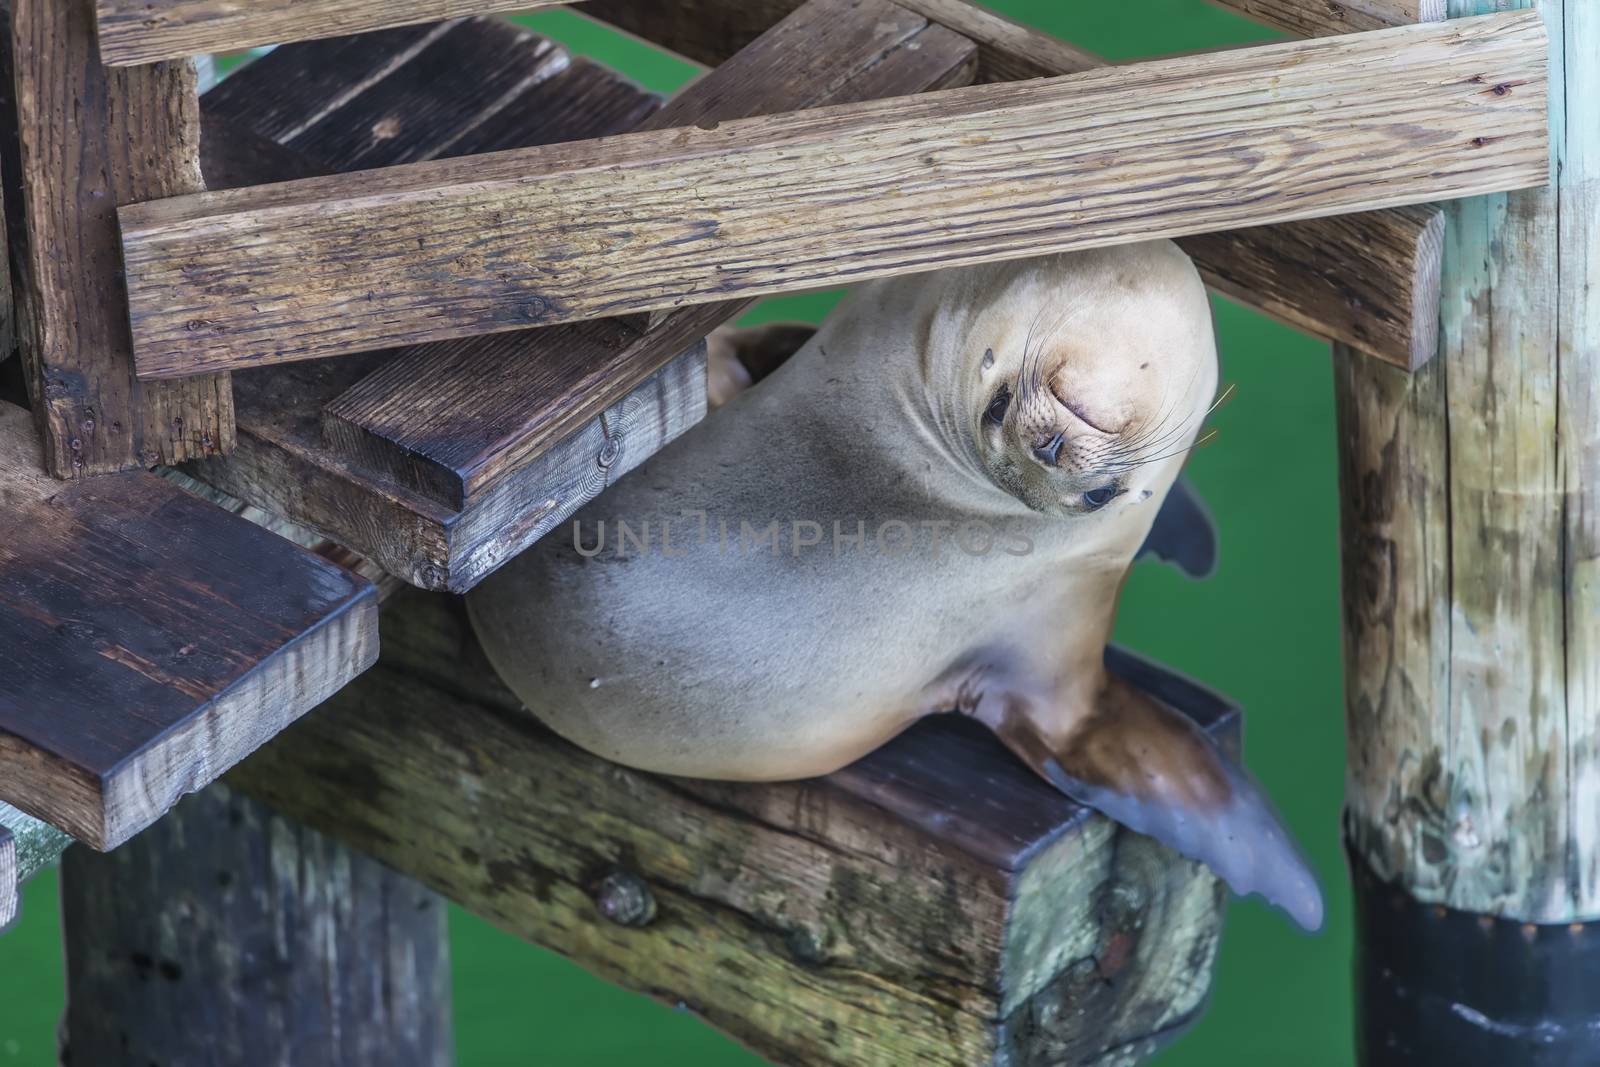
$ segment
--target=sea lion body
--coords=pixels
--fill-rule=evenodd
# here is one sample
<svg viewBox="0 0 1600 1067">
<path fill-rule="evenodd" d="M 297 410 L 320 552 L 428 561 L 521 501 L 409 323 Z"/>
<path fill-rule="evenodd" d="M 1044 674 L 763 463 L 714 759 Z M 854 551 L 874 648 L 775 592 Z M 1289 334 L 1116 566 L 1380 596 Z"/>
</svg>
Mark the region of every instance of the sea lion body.
<svg viewBox="0 0 1600 1067">
<path fill-rule="evenodd" d="M 1110 790 L 1095 806 L 1160 837 L 1193 832 L 1182 805 L 1223 811 L 1254 790 L 1186 722 L 1109 680 L 1101 663 L 1120 585 L 1209 407 L 1217 375 L 1206 297 L 1192 266 L 1170 242 L 1153 243 L 867 283 L 851 292 L 807 344 L 775 373 L 632 472 L 565 525 L 492 576 L 468 598 L 474 625 L 495 668 L 538 717 L 574 743 L 619 762 L 661 773 L 761 781 L 820 775 L 860 757 L 926 714 L 960 709 L 984 721 L 1039 772 L 1080 799 Z M 1217 862 L 1212 841 L 1190 842 L 1187 851 Z M 758 537 L 776 523 L 776 545 Z"/>
</svg>

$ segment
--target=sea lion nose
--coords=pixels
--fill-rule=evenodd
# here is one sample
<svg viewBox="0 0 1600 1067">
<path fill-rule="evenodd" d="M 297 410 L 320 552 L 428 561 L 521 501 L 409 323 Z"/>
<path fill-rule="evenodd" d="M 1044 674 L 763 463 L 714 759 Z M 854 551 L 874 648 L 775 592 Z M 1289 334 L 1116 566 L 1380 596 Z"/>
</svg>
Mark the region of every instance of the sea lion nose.
<svg viewBox="0 0 1600 1067">
<path fill-rule="evenodd" d="M 1047 466 L 1053 467 L 1058 464 L 1058 457 L 1064 438 L 1064 432 L 1056 432 L 1055 434 L 1039 438 L 1035 443 L 1032 449 L 1033 455 L 1042 463 Z"/>
</svg>

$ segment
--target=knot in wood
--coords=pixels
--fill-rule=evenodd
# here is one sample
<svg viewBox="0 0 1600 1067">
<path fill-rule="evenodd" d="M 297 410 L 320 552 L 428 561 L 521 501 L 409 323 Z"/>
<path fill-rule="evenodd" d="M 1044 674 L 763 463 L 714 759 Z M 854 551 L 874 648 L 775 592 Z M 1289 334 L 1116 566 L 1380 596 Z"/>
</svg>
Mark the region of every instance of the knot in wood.
<svg viewBox="0 0 1600 1067">
<path fill-rule="evenodd" d="M 606 875 L 595 890 L 594 897 L 597 908 L 604 917 L 622 926 L 641 927 L 651 922 L 657 913 L 653 895 L 642 879 L 630 872 L 618 869 Z"/>
</svg>

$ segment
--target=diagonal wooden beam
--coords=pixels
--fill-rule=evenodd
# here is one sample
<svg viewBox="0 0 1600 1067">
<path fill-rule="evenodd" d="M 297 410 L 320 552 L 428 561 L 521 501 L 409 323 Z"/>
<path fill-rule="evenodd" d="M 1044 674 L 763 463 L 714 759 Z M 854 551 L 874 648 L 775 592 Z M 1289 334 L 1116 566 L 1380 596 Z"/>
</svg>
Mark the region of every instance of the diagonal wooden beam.
<svg viewBox="0 0 1600 1067">
<path fill-rule="evenodd" d="M 1212 4 L 1297 37 L 1317 37 L 1372 30 L 1423 22 L 1443 20 L 1446 16 L 1447 0 L 1209 0 Z"/>
<path fill-rule="evenodd" d="M 1525 12 L 1145 63 L 1011 85 L 984 86 L 728 123 L 717 128 L 669 130 L 141 204 L 122 212 L 124 254 L 139 371 L 153 379 L 338 354 L 410 340 L 434 340 L 797 290 L 887 275 L 1162 236 L 1175 236 L 1536 185 L 1546 181 L 1545 38 L 1541 21 Z"/>
<path fill-rule="evenodd" d="M 98 34 L 104 63 L 114 66 L 149 63 L 200 54 L 233 51 L 261 45 L 345 36 L 383 29 L 479 15 L 554 6 L 569 0 L 249 0 L 243 3 L 232 0 L 95 0 Z"/>
<path fill-rule="evenodd" d="M 226 374 L 177 383 L 140 383 L 134 375 L 125 304 L 121 294 L 116 209 L 119 204 L 201 190 L 195 68 L 186 61 L 112 72 L 101 65 L 94 35 L 92 0 L 16 0 L 0 10 L 0 50 L 9 54 L 0 78 L 6 85 L 0 128 L 20 142 L 14 171 L 8 164 L 14 296 L 24 328 L 18 335 L 49 471 L 63 479 L 219 454 L 232 447 L 234 432 L 232 393 Z"/>
<path fill-rule="evenodd" d="M 480 500 L 509 474 L 614 403 L 624 391 L 748 307 L 743 300 L 694 306 L 648 321 L 642 316 L 513 333 L 461 343 L 436 343 L 408 348 L 323 408 L 324 439 L 336 452 L 456 509 Z M 640 130 L 690 127 L 770 113 L 910 93 L 970 80 L 975 49 L 965 39 L 885 0 L 812 0 L 637 126 Z"/>
<path fill-rule="evenodd" d="M 1221 889 L 1209 872 L 1055 794 L 969 720 L 927 721 L 848 769 L 818 780 L 757 785 L 693 781 L 632 771 L 579 750 L 540 727 L 495 679 L 455 598 L 410 593 L 385 606 L 383 661 L 373 672 L 230 774 L 229 784 L 424 883 L 508 931 L 558 952 L 610 981 L 686 1007 L 775 1062 L 860 1067 L 1140 1062 L 1190 1018 L 1204 1000 L 1220 931 Z M 1133 657 L 1119 656 L 1112 667 L 1187 713 L 1226 745 L 1237 741 L 1238 712 L 1214 694 Z"/>
<path fill-rule="evenodd" d="M 1342 216 L 1303 220 L 1195 236 L 1179 240 L 1213 289 L 1287 324 L 1412 370 L 1436 354 L 1443 213 L 1437 206 L 1423 205 Z M 793 10 L 799 0 L 680 0 L 670 8 L 621 0 L 591 0 L 579 10 L 700 62 L 715 66 L 766 25 Z M 1106 65 L 1098 56 L 965 0 L 897 0 L 900 4 L 972 40 L 979 50 L 978 82 L 996 82 L 1076 73 Z M 1421 20 L 1402 17 L 1411 0 L 1389 3 L 1393 26 Z M 687 4 L 690 17 L 678 18 L 672 13 Z"/>
</svg>

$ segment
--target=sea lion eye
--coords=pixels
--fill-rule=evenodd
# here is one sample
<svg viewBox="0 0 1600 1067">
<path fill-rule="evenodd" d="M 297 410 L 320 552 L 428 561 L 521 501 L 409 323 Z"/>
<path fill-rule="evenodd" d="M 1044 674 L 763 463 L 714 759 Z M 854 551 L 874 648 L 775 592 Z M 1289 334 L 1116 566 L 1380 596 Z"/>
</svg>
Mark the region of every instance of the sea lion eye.
<svg viewBox="0 0 1600 1067">
<path fill-rule="evenodd" d="M 994 425 L 999 425 L 1003 419 L 1009 406 L 1011 397 L 1008 385 L 1002 384 L 991 401 L 985 413 L 985 420 Z"/>
<path fill-rule="evenodd" d="M 1116 485 L 1113 483 L 1084 492 L 1082 496 L 1084 505 L 1091 510 L 1097 510 L 1103 507 L 1118 495 L 1120 491 Z"/>
</svg>

